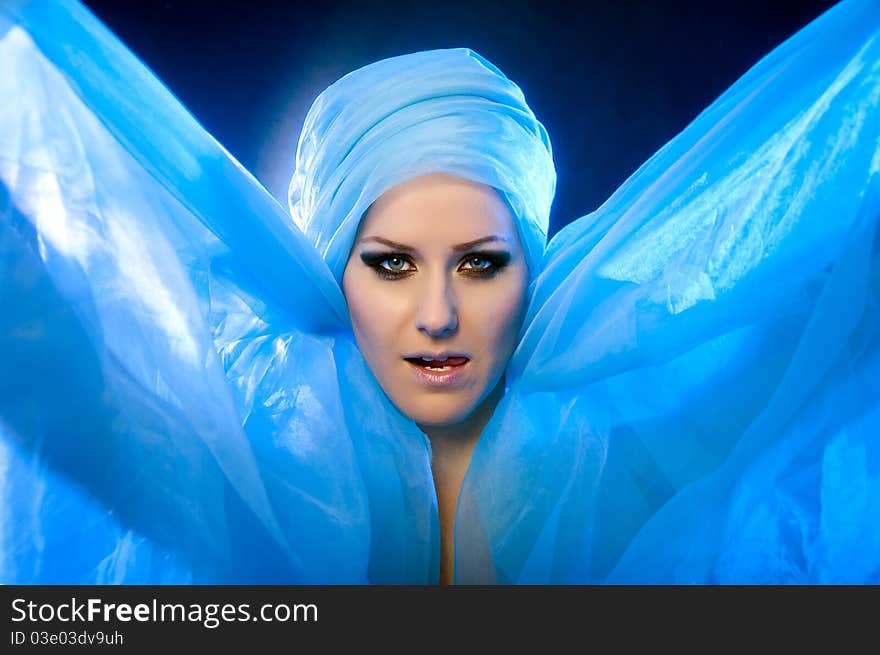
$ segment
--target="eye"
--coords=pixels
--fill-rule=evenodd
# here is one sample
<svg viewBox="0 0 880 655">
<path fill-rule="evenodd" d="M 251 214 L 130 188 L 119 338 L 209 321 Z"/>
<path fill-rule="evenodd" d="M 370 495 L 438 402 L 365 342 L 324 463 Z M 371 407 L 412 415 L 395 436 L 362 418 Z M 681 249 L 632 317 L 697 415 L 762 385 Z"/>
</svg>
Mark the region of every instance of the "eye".
<svg viewBox="0 0 880 655">
<path fill-rule="evenodd" d="M 409 262 L 402 257 L 398 256 L 391 256 L 379 262 L 379 265 L 389 271 L 397 273 L 408 271 Z"/>
<path fill-rule="evenodd" d="M 491 269 L 494 265 L 493 262 L 488 259 L 481 256 L 469 256 L 463 263 L 463 268 L 475 271 L 483 271 Z"/>
<path fill-rule="evenodd" d="M 504 251 L 484 251 L 466 255 L 461 261 L 458 270 L 463 274 L 480 278 L 490 278 L 505 268 L 510 261 L 511 257 L 511 253 Z"/>
<path fill-rule="evenodd" d="M 365 252 L 361 254 L 361 258 L 365 265 L 371 268 L 383 279 L 398 279 L 406 277 L 415 272 L 416 268 L 411 259 L 407 255 L 385 252 Z"/>
</svg>

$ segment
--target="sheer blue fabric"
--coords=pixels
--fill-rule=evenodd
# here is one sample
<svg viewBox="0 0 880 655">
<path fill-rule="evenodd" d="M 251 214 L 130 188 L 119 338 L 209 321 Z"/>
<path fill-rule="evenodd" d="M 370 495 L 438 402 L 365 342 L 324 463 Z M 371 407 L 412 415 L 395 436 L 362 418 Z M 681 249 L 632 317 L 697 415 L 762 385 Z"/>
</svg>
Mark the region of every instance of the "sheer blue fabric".
<svg viewBox="0 0 880 655">
<path fill-rule="evenodd" d="M 289 189 L 290 214 L 323 256 L 339 285 L 362 215 L 381 194 L 404 181 L 427 173 L 444 172 L 496 188 L 510 207 L 532 277 L 542 269 L 552 200 L 555 192 L 556 176 L 548 135 L 527 104 L 521 90 L 488 61 L 467 48 L 419 52 L 378 61 L 346 75 L 318 96 L 306 117 L 297 148 L 296 167 Z"/>
<path fill-rule="evenodd" d="M 550 243 L 547 268 L 538 279 L 524 335 L 510 365 L 512 388 L 479 442 L 459 503 L 458 579 L 509 582 L 880 582 L 880 386 L 878 342 L 880 171 L 880 5 L 854 1 L 836 7 L 768 55 L 641 168 L 599 210 L 570 224 Z"/>
<path fill-rule="evenodd" d="M 438 528 L 426 437 L 380 393 L 349 335 L 343 297 L 325 263 L 276 202 L 198 124 L 134 57 L 79 5 L 35 2 L 4 8 L 0 15 L 2 83 L 0 154 L 3 206 L 0 258 L 3 303 L 0 387 L 4 463 L 2 577 L 5 582 L 191 581 L 198 582 L 428 582 L 436 569 Z M 77 533 L 76 557 L 70 557 L 71 533 Z"/>
<path fill-rule="evenodd" d="M 428 440 L 381 392 L 353 342 L 331 255 L 357 228 L 351 217 L 335 247 L 317 246 L 115 38 L 78 4 L 33 1 L 7 4 L 0 11 L 0 478 L 0 581 L 5 582 L 437 582 L 439 570 L 439 531 Z M 457 582 L 879 582 L 880 569 L 880 407 L 878 223 L 880 212 L 880 7 L 868 0 L 852 0 L 837 6 L 768 55 L 641 168 L 601 208 L 555 235 L 534 281 L 528 317 L 508 372 L 508 389 L 478 444 L 459 499 L 455 528 Z M 549 162 L 549 142 L 530 117 L 530 139 Z M 451 51 L 449 57 L 466 57 L 494 75 L 496 69 L 468 51 Z"/>
</svg>

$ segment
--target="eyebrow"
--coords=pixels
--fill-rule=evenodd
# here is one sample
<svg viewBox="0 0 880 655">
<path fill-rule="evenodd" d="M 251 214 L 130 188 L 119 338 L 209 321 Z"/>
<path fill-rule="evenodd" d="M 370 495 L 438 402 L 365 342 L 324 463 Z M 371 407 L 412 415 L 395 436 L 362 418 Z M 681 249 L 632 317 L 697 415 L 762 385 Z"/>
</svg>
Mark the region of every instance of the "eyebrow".
<svg viewBox="0 0 880 655">
<path fill-rule="evenodd" d="M 492 235 L 452 246 L 452 250 L 456 252 L 460 252 L 468 250 L 485 243 L 500 242 L 509 242 L 509 239 L 498 235 Z M 416 248 L 377 236 L 371 236 L 360 239 L 360 242 L 377 242 L 397 250 L 413 252 L 417 252 Z"/>
</svg>

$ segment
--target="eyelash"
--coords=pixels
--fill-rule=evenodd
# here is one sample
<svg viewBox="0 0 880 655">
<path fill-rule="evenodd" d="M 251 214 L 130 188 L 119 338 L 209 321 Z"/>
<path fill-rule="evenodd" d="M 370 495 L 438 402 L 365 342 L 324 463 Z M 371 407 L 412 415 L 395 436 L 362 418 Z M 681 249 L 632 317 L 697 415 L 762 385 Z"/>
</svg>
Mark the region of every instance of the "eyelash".
<svg viewBox="0 0 880 655">
<path fill-rule="evenodd" d="M 459 264 L 458 271 L 466 275 L 480 279 L 490 279 L 507 266 L 510 260 L 510 254 L 505 252 L 480 251 L 467 254 Z M 391 260 L 399 259 L 414 268 L 414 264 L 410 256 L 400 253 L 375 253 L 363 252 L 361 256 L 362 261 L 374 270 L 379 277 L 386 280 L 398 280 L 409 276 L 415 271 L 411 269 L 400 271 L 394 271 L 383 265 Z M 474 260 L 480 260 L 488 265 L 484 268 L 477 269 L 473 268 L 461 268 L 467 263 Z"/>
</svg>

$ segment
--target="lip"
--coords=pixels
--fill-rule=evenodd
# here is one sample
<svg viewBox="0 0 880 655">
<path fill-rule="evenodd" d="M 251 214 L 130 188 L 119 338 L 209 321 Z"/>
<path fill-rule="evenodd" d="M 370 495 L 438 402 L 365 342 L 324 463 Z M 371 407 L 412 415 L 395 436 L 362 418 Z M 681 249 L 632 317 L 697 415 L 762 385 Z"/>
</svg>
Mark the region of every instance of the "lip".
<svg viewBox="0 0 880 655">
<path fill-rule="evenodd" d="M 468 359 L 472 359 L 470 355 L 466 353 L 455 351 L 446 350 L 446 351 L 439 352 L 422 351 L 410 353 L 403 355 L 404 359 L 428 358 L 433 359 L 447 359 L 451 357 L 460 357 Z"/>
<path fill-rule="evenodd" d="M 424 352 L 411 354 L 404 357 L 404 361 L 421 382 L 433 387 L 446 387 L 455 383 L 464 373 L 470 362 L 470 357 L 464 354 L 447 351 L 440 353 L 432 353 Z M 431 370 L 413 363 L 408 359 L 417 359 L 424 357 L 434 359 L 465 358 L 464 363 L 449 365 L 448 370 Z"/>
</svg>

